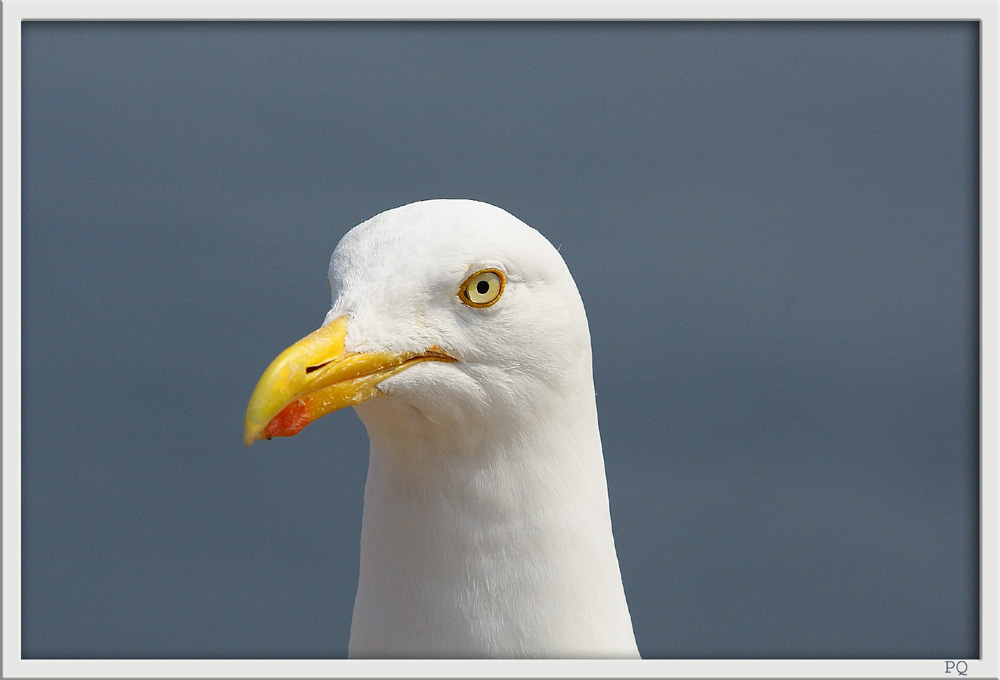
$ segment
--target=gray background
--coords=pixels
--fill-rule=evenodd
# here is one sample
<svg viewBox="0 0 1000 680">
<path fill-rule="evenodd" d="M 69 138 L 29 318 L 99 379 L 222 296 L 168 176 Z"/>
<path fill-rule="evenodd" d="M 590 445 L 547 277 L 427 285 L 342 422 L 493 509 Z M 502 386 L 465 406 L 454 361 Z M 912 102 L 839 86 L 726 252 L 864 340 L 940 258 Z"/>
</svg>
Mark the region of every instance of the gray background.
<svg viewBox="0 0 1000 680">
<path fill-rule="evenodd" d="M 549 236 L 573 270 L 591 319 L 597 389 L 617 543 L 640 650 L 648 657 L 978 657 L 978 26 L 974 24 L 31 24 L 23 25 L 23 140 L 23 654 L 27 657 L 337 657 L 345 655 L 356 582 L 367 440 L 352 410 L 332 414 L 294 438 L 242 447 L 242 418 L 253 384 L 276 353 L 320 324 L 329 304 L 325 273 L 330 252 L 346 230 L 380 211 L 426 197 L 471 197 L 500 205 Z"/>
</svg>

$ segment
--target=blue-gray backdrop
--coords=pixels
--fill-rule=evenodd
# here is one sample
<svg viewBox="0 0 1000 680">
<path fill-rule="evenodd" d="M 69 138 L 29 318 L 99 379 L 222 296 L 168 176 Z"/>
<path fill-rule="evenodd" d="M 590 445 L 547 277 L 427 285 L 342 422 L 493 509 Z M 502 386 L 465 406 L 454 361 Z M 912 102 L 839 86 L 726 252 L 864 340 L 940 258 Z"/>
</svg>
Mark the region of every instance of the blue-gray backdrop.
<svg viewBox="0 0 1000 680">
<path fill-rule="evenodd" d="M 242 447 L 244 406 L 260 373 L 279 350 L 319 325 L 329 304 L 325 275 L 329 254 L 346 230 L 384 209 L 430 197 L 470 197 L 500 205 L 549 236 L 574 272 L 592 324 L 596 382 L 619 555 L 640 649 L 646 657 L 976 657 L 978 653 L 978 25 L 973 23 L 676 23 L 565 24 L 29 23 L 23 27 L 23 654 L 27 657 L 336 657 L 345 656 L 356 581 L 367 441 L 352 410 L 333 414 L 293 438 Z"/>
</svg>

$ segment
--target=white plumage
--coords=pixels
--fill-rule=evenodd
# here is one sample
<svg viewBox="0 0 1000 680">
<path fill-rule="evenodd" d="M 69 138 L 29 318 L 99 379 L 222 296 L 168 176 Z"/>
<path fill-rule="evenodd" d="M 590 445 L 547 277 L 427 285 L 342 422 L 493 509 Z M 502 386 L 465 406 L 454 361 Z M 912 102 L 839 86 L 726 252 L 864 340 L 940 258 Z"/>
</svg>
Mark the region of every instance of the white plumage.
<svg viewBox="0 0 1000 680">
<path fill-rule="evenodd" d="M 326 323 L 346 318 L 345 355 L 408 356 L 428 351 L 443 352 L 454 361 L 428 360 L 414 363 L 379 381 L 372 398 L 354 404 L 371 438 L 362 532 L 360 574 L 349 647 L 350 657 L 581 658 L 638 656 L 613 538 L 592 373 L 589 329 L 581 297 L 561 256 L 543 236 L 501 209 L 473 200 L 432 200 L 387 211 L 351 230 L 335 249 L 329 269 L 334 302 Z M 491 307 L 473 307 L 458 294 L 464 281 L 484 269 L 503 273 L 503 292 Z"/>
</svg>

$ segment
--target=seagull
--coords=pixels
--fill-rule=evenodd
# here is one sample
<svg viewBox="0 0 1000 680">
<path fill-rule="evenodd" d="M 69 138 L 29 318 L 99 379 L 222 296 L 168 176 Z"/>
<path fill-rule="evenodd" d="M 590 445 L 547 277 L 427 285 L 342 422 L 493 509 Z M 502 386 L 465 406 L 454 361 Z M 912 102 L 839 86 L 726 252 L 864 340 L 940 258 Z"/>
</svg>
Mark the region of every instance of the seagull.
<svg viewBox="0 0 1000 680">
<path fill-rule="evenodd" d="M 639 658 L 615 548 L 593 380 L 590 334 L 582 298 L 560 253 L 540 233 L 500 208 L 474 200 L 439 199 L 417 202 L 384 212 L 350 230 L 336 247 L 328 270 L 333 303 L 321 327 L 281 353 L 266 369 L 251 396 L 245 420 L 244 443 L 294 434 L 329 412 L 352 405 L 368 432 L 370 447 L 361 536 L 360 572 L 348 649 L 350 658 Z"/>
</svg>

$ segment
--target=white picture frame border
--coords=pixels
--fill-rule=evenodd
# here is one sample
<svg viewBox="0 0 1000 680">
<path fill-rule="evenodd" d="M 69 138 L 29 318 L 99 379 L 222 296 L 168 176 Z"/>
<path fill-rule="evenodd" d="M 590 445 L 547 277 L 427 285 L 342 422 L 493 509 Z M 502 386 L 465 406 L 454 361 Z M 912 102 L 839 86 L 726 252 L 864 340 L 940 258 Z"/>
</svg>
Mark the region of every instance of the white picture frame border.
<svg viewBox="0 0 1000 680">
<path fill-rule="evenodd" d="M 749 2 L 727 1 L 675 2 L 567 0 L 455 2 L 449 1 L 352 0 L 348 2 L 195 0 L 132 2 L 108 0 L 7 0 L 2 6 L 3 105 L 2 374 L 3 454 L 2 481 L 3 574 L 2 677 L 194 677 L 213 678 L 236 677 L 597 677 L 786 678 L 790 677 L 943 678 L 996 678 L 998 674 L 997 582 L 998 492 L 998 390 L 1000 259 L 997 213 L 997 145 L 998 5 L 994 0 L 937 2 Z M 42 660 L 21 658 L 21 99 L 21 22 L 57 20 L 223 21 L 274 20 L 944 20 L 979 21 L 981 55 L 981 470 L 981 659 L 864 660 L 664 660 L 620 661 L 564 660 L 491 661 L 451 660 L 128 660 L 104 659 Z"/>
</svg>

